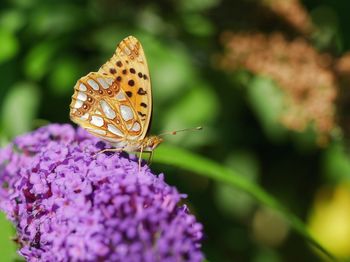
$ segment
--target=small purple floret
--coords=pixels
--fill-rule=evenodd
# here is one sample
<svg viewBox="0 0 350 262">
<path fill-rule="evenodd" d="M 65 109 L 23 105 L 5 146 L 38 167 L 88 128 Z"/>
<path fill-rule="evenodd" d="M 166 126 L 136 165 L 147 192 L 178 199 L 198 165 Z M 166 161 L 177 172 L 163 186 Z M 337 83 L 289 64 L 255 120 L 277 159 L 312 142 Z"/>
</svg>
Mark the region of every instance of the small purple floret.
<svg viewBox="0 0 350 262">
<path fill-rule="evenodd" d="M 17 240 L 20 245 L 19 253 L 29 261 L 174 261 L 203 261 L 203 255 L 201 251 L 202 227 L 188 211 L 187 207 L 178 203 L 185 197 L 174 188 L 165 183 L 163 175 L 156 176 L 144 165 L 139 172 L 137 160 L 120 153 L 93 155 L 101 150 L 101 142 L 81 129 L 75 130 L 69 125 L 61 125 L 53 124 L 16 138 L 12 144 L 0 150 L 0 208 L 17 227 Z"/>
</svg>

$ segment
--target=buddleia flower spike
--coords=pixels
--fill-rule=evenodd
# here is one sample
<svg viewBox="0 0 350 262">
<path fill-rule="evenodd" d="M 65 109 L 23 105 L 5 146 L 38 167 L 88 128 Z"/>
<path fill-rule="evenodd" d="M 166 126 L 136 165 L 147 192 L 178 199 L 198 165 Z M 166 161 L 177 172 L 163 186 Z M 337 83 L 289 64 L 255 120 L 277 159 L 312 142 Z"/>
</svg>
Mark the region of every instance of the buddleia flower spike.
<svg viewBox="0 0 350 262">
<path fill-rule="evenodd" d="M 100 150 L 98 140 L 80 128 L 76 129 L 69 125 L 52 124 L 16 138 L 11 144 L 0 150 L 0 211 L 5 213 L 16 228 L 16 240 L 19 245 L 18 253 L 28 262 L 43 261 L 48 262 L 89 261 L 122 261 L 145 262 L 164 261 L 201 262 L 204 258 L 201 248 L 203 237 L 203 227 L 191 213 L 183 202 L 186 195 L 180 192 L 173 186 L 166 183 L 163 174 L 155 174 L 146 166 L 142 172 L 137 172 L 138 168 L 132 157 L 122 157 L 117 154 L 109 156 L 102 154 L 92 157 L 94 153 Z"/>
</svg>

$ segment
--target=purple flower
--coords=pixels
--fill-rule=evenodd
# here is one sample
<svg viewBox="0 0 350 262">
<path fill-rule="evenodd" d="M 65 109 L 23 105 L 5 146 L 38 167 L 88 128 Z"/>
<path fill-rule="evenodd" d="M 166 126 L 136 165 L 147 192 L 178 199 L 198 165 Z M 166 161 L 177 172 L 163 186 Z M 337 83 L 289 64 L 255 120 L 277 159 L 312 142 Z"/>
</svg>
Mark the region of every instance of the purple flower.
<svg viewBox="0 0 350 262">
<path fill-rule="evenodd" d="M 20 245 L 19 253 L 29 261 L 199 261 L 204 258 L 201 251 L 202 227 L 188 211 L 187 206 L 178 204 L 184 196 L 175 189 L 164 182 L 163 175 L 156 176 L 144 165 L 139 172 L 137 159 L 122 153 L 93 155 L 103 148 L 104 144 L 81 129 L 75 130 L 69 125 L 60 125 L 54 124 L 39 129 L 31 133 L 16 138 L 12 144 L 0 150 L 0 208 L 17 227 L 17 240 Z"/>
</svg>

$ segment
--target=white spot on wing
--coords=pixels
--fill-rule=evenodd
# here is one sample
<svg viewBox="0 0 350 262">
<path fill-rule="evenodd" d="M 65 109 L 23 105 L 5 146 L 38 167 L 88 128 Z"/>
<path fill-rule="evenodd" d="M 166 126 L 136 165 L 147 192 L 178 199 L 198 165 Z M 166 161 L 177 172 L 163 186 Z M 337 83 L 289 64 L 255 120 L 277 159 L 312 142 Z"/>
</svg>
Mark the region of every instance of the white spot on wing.
<svg viewBox="0 0 350 262">
<path fill-rule="evenodd" d="M 140 130 L 141 128 L 140 124 L 137 122 L 135 122 L 131 130 L 133 131 L 137 131 L 136 132 Z"/>
<path fill-rule="evenodd" d="M 77 100 L 78 99 L 79 100 L 86 101 L 87 99 L 87 95 L 86 94 L 82 92 L 78 92 Z"/>
<path fill-rule="evenodd" d="M 76 100 L 76 103 L 74 104 L 74 108 L 80 108 L 83 104 L 84 103 L 80 100 Z"/>
<path fill-rule="evenodd" d="M 131 49 L 131 50 L 135 50 L 136 46 L 135 48 L 135 43 L 134 45 L 131 41 L 128 45 Z"/>
<path fill-rule="evenodd" d="M 102 100 L 100 101 L 100 105 L 104 113 L 107 117 L 107 118 L 112 119 L 114 119 L 116 117 L 116 113 L 115 112 L 106 101 Z"/>
<path fill-rule="evenodd" d="M 127 47 L 126 46 L 123 50 L 126 55 L 130 55 L 131 53 L 130 49 Z"/>
<path fill-rule="evenodd" d="M 121 105 L 120 107 L 120 111 L 123 119 L 126 121 L 127 121 L 133 118 L 133 113 L 130 107 L 125 105 Z"/>
<path fill-rule="evenodd" d="M 82 120 L 88 120 L 89 116 L 88 112 L 87 114 L 86 112 L 84 115 L 79 118 Z"/>
<path fill-rule="evenodd" d="M 80 83 L 79 88 L 80 91 L 87 91 L 87 87 L 82 83 Z"/>
<path fill-rule="evenodd" d="M 124 135 L 120 129 L 119 129 L 115 126 L 111 124 L 108 124 L 108 130 L 114 134 L 119 136 L 121 137 L 125 136 Z"/>
<path fill-rule="evenodd" d="M 102 135 L 106 135 L 106 131 L 105 130 L 95 129 L 87 129 L 88 131 L 96 134 Z"/>
<path fill-rule="evenodd" d="M 119 93 L 115 96 L 118 101 L 122 101 L 126 100 L 126 99 L 125 95 L 123 91 L 119 91 Z"/>
<path fill-rule="evenodd" d="M 110 86 L 109 85 L 105 80 L 106 79 L 101 78 L 97 78 L 98 82 L 101 84 L 104 89 L 106 89 Z"/>
<path fill-rule="evenodd" d="M 103 117 L 96 116 L 92 116 L 92 118 L 90 122 L 92 124 L 99 127 L 103 126 L 104 122 L 102 118 Z"/>
<path fill-rule="evenodd" d="M 94 80 L 90 79 L 86 82 L 95 90 L 99 90 L 99 86 Z"/>
<path fill-rule="evenodd" d="M 105 80 L 108 84 L 109 86 L 113 84 L 114 80 L 111 78 L 106 78 Z"/>
</svg>

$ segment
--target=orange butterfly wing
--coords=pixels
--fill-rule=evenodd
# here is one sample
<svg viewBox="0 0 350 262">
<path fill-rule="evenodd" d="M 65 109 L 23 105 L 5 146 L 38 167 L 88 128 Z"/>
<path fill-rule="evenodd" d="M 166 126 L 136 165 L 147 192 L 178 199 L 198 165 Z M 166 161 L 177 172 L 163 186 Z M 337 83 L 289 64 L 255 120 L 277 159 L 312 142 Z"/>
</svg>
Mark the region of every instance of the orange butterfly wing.
<svg viewBox="0 0 350 262">
<path fill-rule="evenodd" d="M 152 105 L 151 88 L 147 63 L 142 46 L 136 38 L 129 36 L 122 41 L 118 46 L 116 51 L 112 58 L 101 67 L 98 72 L 93 72 L 79 79 L 75 86 L 70 107 L 70 116 L 73 122 L 77 123 L 91 133 L 105 140 L 116 143 L 117 146 L 124 146 L 127 140 L 142 140 L 146 135 L 149 128 L 152 110 Z"/>
<path fill-rule="evenodd" d="M 118 46 L 115 53 L 109 61 L 102 65 L 98 72 L 104 74 L 113 75 L 128 97 L 132 105 L 140 119 L 144 132 L 140 138 L 144 138 L 149 128 L 152 111 L 152 92 L 149 71 L 146 58 L 141 44 L 134 36 L 130 36 L 123 39 Z"/>
</svg>

